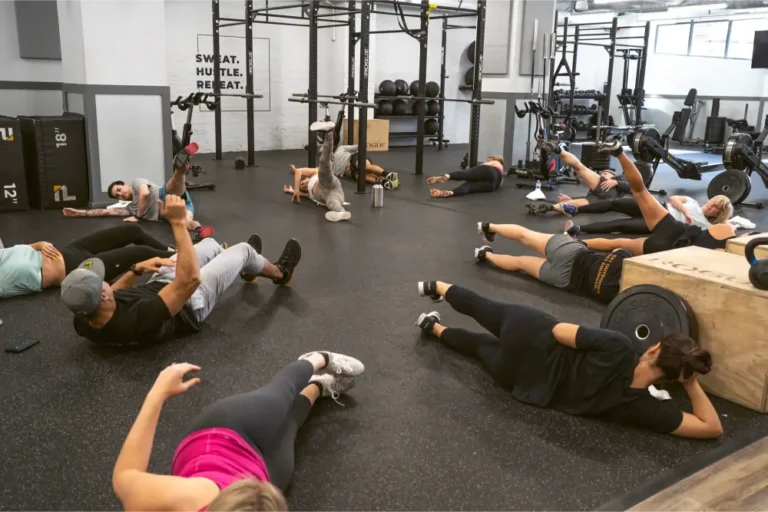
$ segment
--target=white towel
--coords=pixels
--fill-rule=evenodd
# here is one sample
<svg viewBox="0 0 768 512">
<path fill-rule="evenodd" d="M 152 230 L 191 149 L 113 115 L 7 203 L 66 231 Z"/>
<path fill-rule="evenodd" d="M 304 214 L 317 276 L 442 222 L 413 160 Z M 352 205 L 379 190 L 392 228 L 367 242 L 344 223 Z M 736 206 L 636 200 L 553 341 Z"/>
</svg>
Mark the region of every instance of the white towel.
<svg viewBox="0 0 768 512">
<path fill-rule="evenodd" d="M 107 206 L 107 209 L 124 208 L 126 208 L 130 203 L 131 205 L 131 201 L 118 201 L 117 203 Z"/>
<path fill-rule="evenodd" d="M 530 193 L 526 196 L 529 200 L 541 200 L 546 199 L 546 197 L 544 193 L 539 189 L 536 189 Z"/>
<path fill-rule="evenodd" d="M 737 229 L 754 229 L 756 226 L 756 224 L 745 218 L 738 216 L 731 218 L 728 222 L 733 225 Z"/>
<path fill-rule="evenodd" d="M 670 394 L 665 390 L 660 390 L 651 385 L 648 390 L 651 395 L 658 400 L 662 401 L 666 400 L 670 400 L 671 398 Z"/>
</svg>

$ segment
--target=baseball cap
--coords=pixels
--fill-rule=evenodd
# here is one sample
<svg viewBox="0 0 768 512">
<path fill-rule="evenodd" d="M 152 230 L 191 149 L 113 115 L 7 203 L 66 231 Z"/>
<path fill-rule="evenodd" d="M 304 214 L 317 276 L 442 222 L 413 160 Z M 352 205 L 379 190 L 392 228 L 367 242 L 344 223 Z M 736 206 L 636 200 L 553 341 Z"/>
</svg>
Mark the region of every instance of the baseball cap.
<svg viewBox="0 0 768 512">
<path fill-rule="evenodd" d="M 97 309 L 101 300 L 102 286 L 105 273 L 105 269 L 103 261 L 97 258 L 92 258 L 82 262 L 78 267 L 66 276 L 61 285 L 61 298 L 70 310 L 78 314 L 90 315 Z"/>
</svg>

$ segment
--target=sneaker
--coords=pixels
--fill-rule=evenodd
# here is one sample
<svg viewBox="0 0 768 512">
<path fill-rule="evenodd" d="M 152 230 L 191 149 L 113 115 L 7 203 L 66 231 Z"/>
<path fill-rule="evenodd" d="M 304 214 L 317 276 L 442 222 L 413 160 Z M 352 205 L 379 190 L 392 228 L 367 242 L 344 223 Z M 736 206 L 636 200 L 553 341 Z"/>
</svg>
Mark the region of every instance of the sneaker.
<svg viewBox="0 0 768 512">
<path fill-rule="evenodd" d="M 301 246 L 296 239 L 290 239 L 287 243 L 281 255 L 275 264 L 283 273 L 283 277 L 272 281 L 276 285 L 286 285 L 290 283 L 294 275 L 301 258 Z"/>
<path fill-rule="evenodd" d="M 438 312 L 434 311 L 429 313 L 422 313 L 418 318 L 415 324 L 418 327 L 428 334 L 431 334 L 433 328 L 435 324 L 440 322 L 441 318 Z"/>
<path fill-rule="evenodd" d="M 334 222 L 342 221 L 346 221 L 351 219 L 351 213 L 347 211 L 342 212 L 330 211 L 325 214 L 325 218 L 329 221 Z"/>
<path fill-rule="evenodd" d="M 355 379 L 339 377 L 329 373 L 323 374 L 315 374 L 310 378 L 309 383 L 318 383 L 322 389 L 321 396 L 327 398 L 329 397 L 341 405 L 343 405 L 337 400 L 341 395 L 345 394 L 355 386 L 356 382 Z"/>
<path fill-rule="evenodd" d="M 580 232 L 580 227 L 571 220 L 567 220 L 565 224 L 564 230 L 564 234 L 571 236 L 575 240 Z"/>
<path fill-rule="evenodd" d="M 622 144 L 620 138 L 614 139 L 608 139 L 599 144 L 597 149 L 599 153 L 609 153 L 614 156 L 618 157 L 623 153 L 623 149 Z"/>
<path fill-rule="evenodd" d="M 263 241 L 259 234 L 253 233 L 249 238 L 247 242 L 258 254 L 262 254 L 263 245 Z M 240 278 L 247 283 L 252 283 L 256 281 L 259 276 L 257 275 L 249 274 L 244 270 L 240 272 Z"/>
<path fill-rule="evenodd" d="M 419 295 L 423 297 L 426 296 L 430 297 L 434 302 L 442 302 L 445 298 L 442 296 L 437 294 L 436 289 L 436 282 L 432 281 L 427 282 L 418 282 Z"/>
<path fill-rule="evenodd" d="M 335 129 L 335 123 L 331 121 L 315 121 L 310 126 L 310 131 L 315 132 L 327 132 Z"/>
<path fill-rule="evenodd" d="M 193 243 L 198 243 L 204 239 L 213 236 L 214 232 L 214 228 L 210 226 L 202 226 L 189 232 L 191 239 Z"/>
<path fill-rule="evenodd" d="M 493 253 L 493 251 L 492 247 L 486 245 L 475 249 L 474 254 L 475 258 L 479 261 L 486 261 L 486 257 L 487 253 Z"/>
<path fill-rule="evenodd" d="M 399 178 L 398 173 L 392 172 L 384 177 L 383 187 L 388 190 L 394 190 L 399 188 Z"/>
<path fill-rule="evenodd" d="M 552 153 L 561 154 L 561 147 L 557 141 L 547 140 L 540 140 L 539 147 L 543 150 L 547 151 L 548 153 Z"/>
<path fill-rule="evenodd" d="M 528 210 L 529 215 L 542 215 L 547 213 L 553 210 L 553 205 L 548 204 L 544 203 L 540 204 L 532 203 L 526 203 L 525 206 Z"/>
<path fill-rule="evenodd" d="M 493 243 L 495 239 L 495 233 L 490 231 L 489 224 L 490 223 L 478 222 L 478 232 L 485 242 L 489 243 Z"/>
<path fill-rule="evenodd" d="M 357 377 L 363 374 L 365 370 L 364 364 L 357 359 L 346 355 L 325 351 L 309 352 L 299 357 L 299 360 L 307 359 L 315 353 L 319 353 L 325 355 L 328 361 L 325 367 L 318 373 L 328 373 L 347 378 Z"/>
<path fill-rule="evenodd" d="M 572 217 L 578 214 L 578 207 L 575 205 L 568 203 L 561 203 L 560 205 L 562 209 L 564 214 Z"/>
</svg>

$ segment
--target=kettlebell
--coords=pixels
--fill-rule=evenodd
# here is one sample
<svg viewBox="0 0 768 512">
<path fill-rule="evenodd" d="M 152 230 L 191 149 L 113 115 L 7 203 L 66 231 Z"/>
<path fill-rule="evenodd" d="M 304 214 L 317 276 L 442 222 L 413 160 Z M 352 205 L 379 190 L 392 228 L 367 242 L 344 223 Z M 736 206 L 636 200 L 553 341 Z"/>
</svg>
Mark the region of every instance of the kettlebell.
<svg viewBox="0 0 768 512">
<path fill-rule="evenodd" d="M 757 260 L 755 256 L 755 247 L 762 245 L 768 245 L 768 237 L 762 237 L 751 240 L 745 247 L 745 256 L 750 265 L 749 276 L 750 282 L 757 288 L 763 290 L 768 290 L 768 259 Z"/>
</svg>

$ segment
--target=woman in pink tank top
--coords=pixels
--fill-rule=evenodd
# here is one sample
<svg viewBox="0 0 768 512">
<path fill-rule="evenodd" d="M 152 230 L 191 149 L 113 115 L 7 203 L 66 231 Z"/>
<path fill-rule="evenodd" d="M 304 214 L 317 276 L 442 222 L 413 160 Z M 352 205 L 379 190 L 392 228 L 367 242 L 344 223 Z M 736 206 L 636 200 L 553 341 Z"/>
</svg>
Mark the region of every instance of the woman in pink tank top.
<svg viewBox="0 0 768 512">
<path fill-rule="evenodd" d="M 186 363 L 172 365 L 161 372 L 149 393 L 124 443 L 113 472 L 113 488 L 126 510 L 160 510 L 171 511 L 208 510 L 288 510 L 282 493 L 290 484 L 294 463 L 294 444 L 297 432 L 305 420 L 315 401 L 321 396 L 336 399 L 354 386 L 356 378 L 364 372 L 363 364 L 352 357 L 325 351 L 308 353 L 279 371 L 268 384 L 254 391 L 221 399 L 204 409 L 192 423 L 186 436 L 176 450 L 172 465 L 172 476 L 151 474 L 147 471 L 156 429 L 162 407 L 167 399 L 186 391 L 201 381 L 198 377 L 184 381 L 185 374 L 201 370 L 197 366 Z"/>
</svg>

